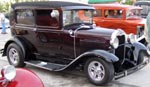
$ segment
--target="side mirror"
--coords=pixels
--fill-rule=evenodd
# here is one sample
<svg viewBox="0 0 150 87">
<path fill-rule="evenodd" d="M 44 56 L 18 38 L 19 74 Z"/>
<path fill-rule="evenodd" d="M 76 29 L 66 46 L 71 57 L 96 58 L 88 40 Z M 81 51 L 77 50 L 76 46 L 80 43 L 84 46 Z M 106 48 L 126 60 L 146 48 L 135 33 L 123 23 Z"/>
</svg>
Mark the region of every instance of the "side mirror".
<svg viewBox="0 0 150 87">
<path fill-rule="evenodd" d="M 3 77 L 7 80 L 10 81 L 14 79 L 16 75 L 16 71 L 15 67 L 11 65 L 6 65 L 8 66 L 4 66 L 1 71 L 2 77 Z"/>
</svg>

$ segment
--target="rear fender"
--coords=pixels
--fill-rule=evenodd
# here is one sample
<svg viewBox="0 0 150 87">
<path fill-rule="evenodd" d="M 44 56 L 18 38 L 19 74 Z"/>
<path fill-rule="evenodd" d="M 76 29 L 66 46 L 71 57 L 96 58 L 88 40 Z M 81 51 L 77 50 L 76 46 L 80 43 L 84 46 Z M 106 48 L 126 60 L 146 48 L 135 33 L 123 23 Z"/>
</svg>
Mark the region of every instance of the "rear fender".
<svg viewBox="0 0 150 87">
<path fill-rule="evenodd" d="M 22 41 L 18 38 L 14 37 L 10 39 L 6 42 L 6 43 L 4 47 L 3 55 L 1 56 L 6 56 L 7 47 L 10 45 L 8 44 L 15 43 L 20 46 L 23 53 L 24 58 L 25 58 L 25 54 L 26 54 L 25 48 L 26 48 L 24 44 L 23 46 L 23 42 L 20 42 Z"/>
</svg>

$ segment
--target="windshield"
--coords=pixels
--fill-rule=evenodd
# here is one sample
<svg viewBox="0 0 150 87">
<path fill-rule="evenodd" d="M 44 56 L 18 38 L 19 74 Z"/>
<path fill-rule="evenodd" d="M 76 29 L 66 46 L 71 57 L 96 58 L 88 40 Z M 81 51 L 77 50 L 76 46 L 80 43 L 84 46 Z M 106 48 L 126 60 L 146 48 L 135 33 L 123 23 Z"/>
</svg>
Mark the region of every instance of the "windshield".
<svg viewBox="0 0 150 87">
<path fill-rule="evenodd" d="M 141 9 L 131 9 L 127 11 L 126 17 L 127 19 L 130 18 L 141 18 Z"/>
<path fill-rule="evenodd" d="M 150 10 L 150 6 L 146 5 L 141 5 L 142 9 L 143 7 L 142 14 L 148 14 L 148 13 Z"/>
<path fill-rule="evenodd" d="M 67 10 L 63 11 L 63 24 L 64 26 L 72 24 L 81 23 L 87 23 L 90 24 L 88 23 L 92 24 L 93 18 L 92 20 L 93 16 L 92 18 L 93 14 L 93 10 Z"/>
</svg>

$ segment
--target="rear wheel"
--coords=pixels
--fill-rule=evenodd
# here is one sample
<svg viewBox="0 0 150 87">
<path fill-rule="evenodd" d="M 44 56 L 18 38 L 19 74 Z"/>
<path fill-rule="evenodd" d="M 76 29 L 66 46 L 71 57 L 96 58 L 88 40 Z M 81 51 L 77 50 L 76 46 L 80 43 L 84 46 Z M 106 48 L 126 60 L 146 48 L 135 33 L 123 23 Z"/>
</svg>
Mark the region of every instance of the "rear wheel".
<svg viewBox="0 0 150 87">
<path fill-rule="evenodd" d="M 96 58 L 92 58 L 88 60 L 87 61 L 84 68 L 86 74 L 88 78 L 93 84 L 98 85 L 105 85 L 106 84 L 113 79 L 114 75 L 114 69 L 112 63 L 109 63 L 103 60 L 104 59 Z"/>
<path fill-rule="evenodd" d="M 21 49 L 17 44 L 13 43 L 12 43 L 8 46 L 7 50 L 7 54 L 8 62 L 11 63 L 9 64 L 14 66 L 17 67 L 24 67 L 25 66 L 23 54 Z"/>
</svg>

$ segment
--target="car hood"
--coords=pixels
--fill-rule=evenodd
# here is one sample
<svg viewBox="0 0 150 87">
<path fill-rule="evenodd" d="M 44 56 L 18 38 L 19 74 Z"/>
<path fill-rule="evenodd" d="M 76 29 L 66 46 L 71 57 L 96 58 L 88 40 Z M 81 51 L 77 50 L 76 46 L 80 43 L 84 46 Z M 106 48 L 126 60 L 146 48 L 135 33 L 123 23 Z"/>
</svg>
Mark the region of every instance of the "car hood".
<svg viewBox="0 0 150 87">
<path fill-rule="evenodd" d="M 140 26 L 144 26 L 144 25 L 146 21 L 146 19 L 129 19 L 130 21 L 129 22 L 133 24 L 136 24 Z"/>
<path fill-rule="evenodd" d="M 110 44 L 110 40 L 111 42 L 112 38 L 117 36 L 121 34 L 125 34 L 124 31 L 120 30 L 121 29 L 117 30 L 104 28 L 98 27 L 96 27 L 92 29 L 86 29 L 82 30 L 82 29 L 77 31 L 75 34 L 75 36 L 78 40 L 80 42 L 80 46 L 81 44 L 83 48 L 84 47 L 87 45 L 88 49 L 89 47 L 90 49 L 89 44 L 94 45 L 95 48 L 98 49 L 102 49 L 109 50 Z"/>
<path fill-rule="evenodd" d="M 76 32 L 76 36 L 82 38 L 84 38 L 86 35 L 86 39 L 88 37 L 93 38 L 91 37 L 96 38 L 101 38 L 110 39 L 113 32 L 117 30 L 111 29 L 110 29 L 99 27 L 95 27 L 91 29 L 87 29 L 79 30 Z"/>
<path fill-rule="evenodd" d="M 146 23 L 146 19 L 142 19 L 139 23 L 139 25 L 144 25 Z"/>
</svg>

